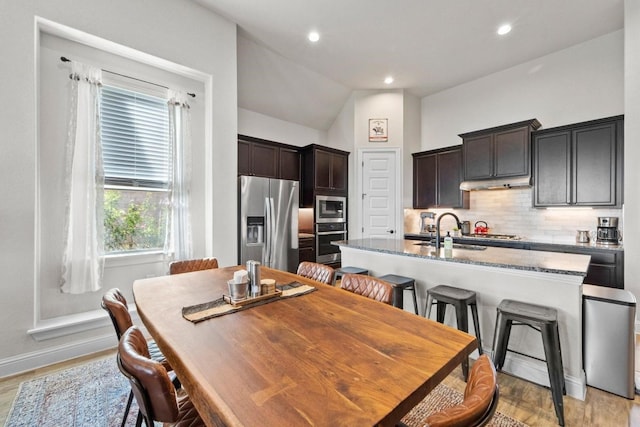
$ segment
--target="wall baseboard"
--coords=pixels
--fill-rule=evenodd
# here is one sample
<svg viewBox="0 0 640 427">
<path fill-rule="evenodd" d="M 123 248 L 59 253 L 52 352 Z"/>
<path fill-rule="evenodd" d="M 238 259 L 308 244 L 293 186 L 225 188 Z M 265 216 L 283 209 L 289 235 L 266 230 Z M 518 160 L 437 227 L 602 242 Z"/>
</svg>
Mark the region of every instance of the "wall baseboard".
<svg viewBox="0 0 640 427">
<path fill-rule="evenodd" d="M 109 332 L 96 331 L 96 336 L 92 338 L 13 356 L 0 360 L 0 378 L 14 375 L 75 358 L 110 349 L 115 349 L 117 345 L 115 333 L 107 314 L 103 309 L 70 316 L 65 316 L 43 322 L 27 332 L 37 341 L 45 341 L 52 338 L 71 335 L 81 332 L 102 328 Z M 134 305 L 129 310 L 133 324 L 138 325 L 144 334 L 149 334 L 140 320 Z"/>
<path fill-rule="evenodd" d="M 115 348 L 117 343 L 114 332 L 79 342 L 71 343 L 38 351 L 23 354 L 0 360 L 0 378 L 11 376 L 60 362 L 102 351 Z"/>
</svg>

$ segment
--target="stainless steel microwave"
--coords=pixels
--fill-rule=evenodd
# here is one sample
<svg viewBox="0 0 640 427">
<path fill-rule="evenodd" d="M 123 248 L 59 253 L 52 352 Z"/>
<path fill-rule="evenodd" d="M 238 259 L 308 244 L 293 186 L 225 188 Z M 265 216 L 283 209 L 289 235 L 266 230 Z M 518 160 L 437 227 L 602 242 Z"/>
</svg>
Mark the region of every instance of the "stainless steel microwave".
<svg viewBox="0 0 640 427">
<path fill-rule="evenodd" d="M 323 196 L 317 195 L 315 202 L 315 219 L 316 223 L 326 223 L 345 222 L 347 221 L 346 214 L 346 198 L 337 196 Z"/>
</svg>

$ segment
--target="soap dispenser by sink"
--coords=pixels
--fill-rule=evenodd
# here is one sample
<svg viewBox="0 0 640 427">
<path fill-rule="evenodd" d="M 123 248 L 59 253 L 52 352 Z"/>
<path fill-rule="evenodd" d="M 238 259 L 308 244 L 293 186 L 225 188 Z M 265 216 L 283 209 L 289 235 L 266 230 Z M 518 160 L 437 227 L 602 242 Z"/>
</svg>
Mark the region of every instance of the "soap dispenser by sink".
<svg viewBox="0 0 640 427">
<path fill-rule="evenodd" d="M 449 231 L 447 231 L 447 235 L 444 238 L 444 249 L 447 250 L 452 250 L 453 248 L 453 239 L 451 236 Z"/>
</svg>

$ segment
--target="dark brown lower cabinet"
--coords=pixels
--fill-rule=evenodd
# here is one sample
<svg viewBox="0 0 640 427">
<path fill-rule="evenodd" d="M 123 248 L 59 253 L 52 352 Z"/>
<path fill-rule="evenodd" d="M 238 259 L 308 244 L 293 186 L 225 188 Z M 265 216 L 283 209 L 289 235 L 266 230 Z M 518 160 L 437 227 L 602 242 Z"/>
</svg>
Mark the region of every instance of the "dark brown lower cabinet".
<svg viewBox="0 0 640 427">
<path fill-rule="evenodd" d="M 301 262 L 305 261 L 314 262 L 316 261 L 315 246 L 315 238 L 311 237 L 304 237 L 299 239 L 299 261 Z"/>
<path fill-rule="evenodd" d="M 527 249 L 551 252 L 557 252 L 590 255 L 591 258 L 587 274 L 583 282 L 586 284 L 591 284 L 614 288 L 624 289 L 624 252 L 619 250 L 591 247 L 582 247 L 578 246 L 531 243 Z"/>
</svg>

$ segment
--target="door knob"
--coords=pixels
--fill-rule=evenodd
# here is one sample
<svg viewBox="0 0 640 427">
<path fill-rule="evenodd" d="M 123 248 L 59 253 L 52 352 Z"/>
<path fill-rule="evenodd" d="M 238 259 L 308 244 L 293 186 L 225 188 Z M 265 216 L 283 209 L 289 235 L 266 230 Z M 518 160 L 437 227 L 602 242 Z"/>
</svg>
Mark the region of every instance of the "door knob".
<svg viewBox="0 0 640 427">
<path fill-rule="evenodd" d="M 388 230 L 387 232 L 391 234 L 394 234 L 394 230 Z"/>
</svg>

